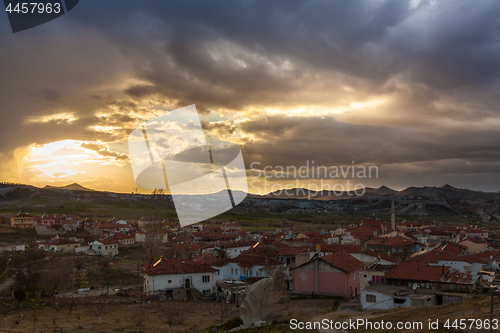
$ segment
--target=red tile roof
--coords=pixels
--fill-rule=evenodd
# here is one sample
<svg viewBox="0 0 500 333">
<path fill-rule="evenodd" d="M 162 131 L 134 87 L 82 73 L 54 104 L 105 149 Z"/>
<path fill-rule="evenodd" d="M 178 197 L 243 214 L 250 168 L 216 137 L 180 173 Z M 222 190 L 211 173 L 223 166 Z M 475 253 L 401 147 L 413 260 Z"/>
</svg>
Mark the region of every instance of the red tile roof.
<svg viewBox="0 0 500 333">
<path fill-rule="evenodd" d="M 454 254 L 459 255 L 461 254 L 468 249 L 468 247 L 464 245 L 452 242 L 446 242 L 446 243 L 438 248 L 440 250 L 445 250 Z"/>
<path fill-rule="evenodd" d="M 352 256 L 348 253 L 344 251 L 338 251 L 336 253 L 319 257 L 315 260 L 321 260 L 335 267 L 340 269 L 345 272 L 349 273 L 363 267 L 364 265 L 363 263 Z"/>
<path fill-rule="evenodd" d="M 399 258 L 390 256 L 385 254 L 372 251 L 367 249 L 363 249 L 361 252 L 361 253 L 369 255 L 389 261 L 397 263 L 398 262 L 402 260 Z"/>
<path fill-rule="evenodd" d="M 476 254 L 470 255 L 479 258 L 487 259 L 489 260 L 491 255 L 493 261 L 494 260 L 500 260 L 500 252 L 491 250 L 489 251 L 481 252 Z"/>
<path fill-rule="evenodd" d="M 388 245 L 389 246 L 398 247 L 407 246 L 413 244 L 419 244 L 423 246 L 425 245 L 415 240 L 411 240 L 401 236 L 397 236 L 395 237 L 378 237 L 366 242 L 366 244 Z"/>
<path fill-rule="evenodd" d="M 127 239 L 135 238 L 135 236 L 133 235 L 128 235 L 120 233 L 115 233 L 111 236 L 112 235 L 107 236 L 108 239 L 114 239 L 118 240 Z"/>
<path fill-rule="evenodd" d="M 434 282 L 438 281 L 449 271 L 450 267 L 442 266 L 431 266 L 426 263 L 422 262 L 411 261 L 407 262 L 405 261 L 399 263 L 396 267 L 391 270 L 385 277 L 387 279 L 405 280 L 412 281 L 425 281 Z"/>
<path fill-rule="evenodd" d="M 333 252 L 344 251 L 348 253 L 360 253 L 363 249 L 364 248 L 360 245 L 342 244 L 323 244 L 325 245 L 320 245 L 320 252 Z"/>
<path fill-rule="evenodd" d="M 218 258 L 208 252 L 203 252 L 203 253 L 192 260 L 195 262 L 201 263 L 203 264 L 210 265 L 215 262 L 219 260 Z"/>
<path fill-rule="evenodd" d="M 45 241 L 39 243 L 37 244 L 52 245 L 65 245 L 76 244 L 80 244 L 77 242 L 62 238 L 53 238 L 53 239 Z"/>
<path fill-rule="evenodd" d="M 182 244 L 172 245 L 170 248 L 170 250 L 175 251 L 199 251 L 202 247 L 203 246 L 196 243 L 180 243 Z"/>
<path fill-rule="evenodd" d="M 117 240 L 110 238 L 104 238 L 106 239 L 102 239 L 96 240 L 99 242 L 106 245 L 113 244 L 118 244 L 118 240 Z"/>
<path fill-rule="evenodd" d="M 205 273 L 216 272 L 217 270 L 207 265 L 195 262 L 191 260 L 187 259 L 168 259 L 158 263 L 144 266 L 145 273 L 150 276 L 162 275 L 179 274 Z"/>
<path fill-rule="evenodd" d="M 466 285 L 470 285 L 475 283 L 479 277 L 480 276 L 475 276 L 471 274 L 471 272 L 460 273 L 459 271 L 455 271 L 453 272 L 449 272 L 444 276 L 442 278 L 440 282 L 442 283 L 457 284 Z"/>
</svg>

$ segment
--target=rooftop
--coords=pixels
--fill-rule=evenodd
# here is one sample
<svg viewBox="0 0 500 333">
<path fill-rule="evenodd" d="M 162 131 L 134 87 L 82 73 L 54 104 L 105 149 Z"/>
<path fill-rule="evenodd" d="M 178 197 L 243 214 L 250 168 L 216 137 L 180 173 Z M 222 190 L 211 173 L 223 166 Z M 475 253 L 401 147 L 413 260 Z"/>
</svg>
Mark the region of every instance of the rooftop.
<svg viewBox="0 0 500 333">
<path fill-rule="evenodd" d="M 145 273 L 150 276 L 160 275 L 181 274 L 203 273 L 207 273 L 216 272 L 217 270 L 207 265 L 195 262 L 191 260 L 187 259 L 172 259 L 164 260 L 160 259 L 154 264 L 147 265 L 143 267 L 145 269 Z"/>
</svg>

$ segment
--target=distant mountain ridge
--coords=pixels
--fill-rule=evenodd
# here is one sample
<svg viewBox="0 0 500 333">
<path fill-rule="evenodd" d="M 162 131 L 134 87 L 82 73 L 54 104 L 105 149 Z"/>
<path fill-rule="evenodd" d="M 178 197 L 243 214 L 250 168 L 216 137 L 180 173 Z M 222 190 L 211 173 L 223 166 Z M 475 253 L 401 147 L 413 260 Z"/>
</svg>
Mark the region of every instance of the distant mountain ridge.
<svg viewBox="0 0 500 333">
<path fill-rule="evenodd" d="M 353 192 L 313 191 L 306 189 L 288 189 L 287 192 L 278 191 L 264 195 L 248 194 L 242 202 L 227 213 L 241 215 L 264 213 L 283 214 L 292 216 L 319 215 L 341 218 L 347 214 L 361 214 L 365 216 L 390 214 L 391 200 L 395 201 L 396 216 L 438 217 L 438 216 L 475 218 L 481 222 L 500 221 L 500 193 L 475 191 L 457 188 L 447 184 L 441 187 L 409 187 L 400 191 L 393 190 L 386 186 L 382 186 L 378 188 L 364 188 L 364 194 L 358 195 Z M 150 202 L 150 195 L 146 194 L 126 193 L 117 193 L 91 190 L 76 183 L 59 187 L 49 185 L 43 188 L 38 188 L 28 185 L 9 183 L 0 183 L 0 208 L 3 201 L 10 206 L 9 200 L 20 200 L 31 197 L 38 196 L 49 198 L 51 203 L 61 199 L 78 201 L 83 200 L 89 203 L 113 202 L 130 205 Z M 163 195 L 162 199 L 166 207 L 174 208 L 174 204 L 170 195 Z M 226 190 L 208 195 L 216 196 L 226 195 Z M 242 195 L 237 190 L 235 194 Z"/>
<path fill-rule="evenodd" d="M 58 189 L 76 191 L 95 191 L 95 190 L 84 187 L 77 183 L 72 183 L 74 184 L 71 184 L 63 186 L 55 186 L 47 185 L 43 188 L 46 189 Z"/>
</svg>

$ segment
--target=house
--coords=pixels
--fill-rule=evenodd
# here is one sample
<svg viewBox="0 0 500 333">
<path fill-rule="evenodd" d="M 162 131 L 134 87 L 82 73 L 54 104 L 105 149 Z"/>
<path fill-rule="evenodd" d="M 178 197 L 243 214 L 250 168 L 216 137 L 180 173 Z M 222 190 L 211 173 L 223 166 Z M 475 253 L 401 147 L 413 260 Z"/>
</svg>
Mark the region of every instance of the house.
<svg viewBox="0 0 500 333">
<path fill-rule="evenodd" d="M 33 228 L 34 224 L 34 217 L 31 216 L 27 213 L 22 213 L 20 212 L 16 215 L 11 217 L 11 226 L 14 228 L 20 228 L 24 229 L 29 228 Z"/>
<path fill-rule="evenodd" d="M 268 256 L 262 254 L 250 253 L 247 251 L 234 258 L 228 258 L 222 259 L 211 264 L 212 267 L 218 270 L 217 280 L 244 280 L 250 277 L 269 277 L 279 267 L 284 267 L 285 264 Z"/>
<path fill-rule="evenodd" d="M 169 230 L 165 229 L 161 229 L 155 232 L 155 233 L 161 240 L 162 243 L 167 243 L 169 238 L 168 236 Z M 135 242 L 142 243 L 146 242 L 146 238 L 147 238 L 146 232 L 142 231 L 137 231 L 135 234 Z"/>
<path fill-rule="evenodd" d="M 401 259 L 381 253 L 374 252 L 367 249 L 363 249 L 359 251 L 351 251 L 353 252 L 348 251 L 351 255 L 363 263 L 367 267 L 373 264 L 383 265 L 388 266 L 393 266 L 397 264 Z"/>
<path fill-rule="evenodd" d="M 131 227 L 127 224 L 123 224 L 105 223 L 101 223 L 98 227 L 98 228 L 100 231 L 111 232 L 122 232 L 127 233 L 130 231 Z"/>
<path fill-rule="evenodd" d="M 112 239 L 118 241 L 118 244 L 121 245 L 131 245 L 135 243 L 135 235 L 131 235 L 119 233 L 112 233 L 107 236 L 107 239 Z"/>
<path fill-rule="evenodd" d="M 73 217 L 66 217 L 68 216 L 64 217 L 60 220 L 60 223 L 63 229 L 69 231 L 77 231 L 77 230 L 79 226 L 79 221 L 77 218 Z"/>
<path fill-rule="evenodd" d="M 361 225 L 350 230 L 349 232 L 350 236 L 351 236 L 363 242 L 375 237 L 379 236 L 382 232 L 381 228 L 380 227 L 365 225 Z"/>
<path fill-rule="evenodd" d="M 258 243 L 254 241 L 242 241 L 234 242 L 230 241 L 232 242 L 219 243 L 215 245 L 204 247 L 201 252 L 209 252 L 215 255 L 219 251 L 224 251 L 226 257 L 233 258 L 248 250 Z"/>
<path fill-rule="evenodd" d="M 485 240 L 489 237 L 489 233 L 488 231 L 473 225 L 474 226 L 463 226 L 463 227 L 460 231 L 460 235 L 468 238 L 472 238 L 480 240 Z"/>
<path fill-rule="evenodd" d="M 197 262 L 203 264 L 210 265 L 215 262 L 219 260 L 219 259 L 210 253 L 208 252 L 204 252 L 192 260 L 195 262 Z"/>
<path fill-rule="evenodd" d="M 340 251 L 333 254 L 322 256 L 316 255 L 309 261 L 297 267 L 294 272 L 294 280 L 295 288 L 294 293 L 303 294 L 311 294 L 333 296 L 340 296 L 348 299 L 358 296 L 360 289 L 360 271 L 363 267 L 363 263 L 358 260 L 345 251 Z"/>
<path fill-rule="evenodd" d="M 438 289 L 441 291 L 469 293 L 481 291 L 480 280 L 480 276 L 472 274 L 471 272 L 467 272 L 463 273 L 458 271 L 449 271 L 446 275 L 441 278 Z"/>
<path fill-rule="evenodd" d="M 404 221 L 404 222 L 396 224 L 396 229 L 400 231 L 404 231 L 411 230 L 409 231 L 415 230 L 419 230 L 422 228 L 422 224 L 420 222 L 414 221 Z"/>
<path fill-rule="evenodd" d="M 438 304 L 438 297 L 433 293 L 421 293 L 418 291 L 410 289 L 406 286 L 405 287 L 382 284 L 374 284 L 362 289 L 360 299 L 363 310 L 383 310 L 401 307 L 433 306 Z"/>
<path fill-rule="evenodd" d="M 485 266 L 489 264 L 488 260 L 484 258 L 473 256 L 464 256 L 466 255 L 459 256 L 445 250 L 436 249 L 413 257 L 409 260 L 414 261 L 428 263 L 429 265 L 438 266 L 445 266 L 449 267 L 451 271 L 457 271 L 462 273 L 469 272 L 473 273 L 474 275 L 483 270 Z"/>
<path fill-rule="evenodd" d="M 488 261 L 488 265 L 483 268 L 486 270 L 496 270 L 500 269 L 500 252 L 491 250 L 490 250 L 483 252 L 472 255 L 475 258 L 480 258 Z"/>
<path fill-rule="evenodd" d="M 200 254 L 202 246 L 198 244 L 192 243 L 181 243 L 179 244 L 170 246 L 169 251 L 173 253 L 173 255 L 177 258 L 192 258 L 197 256 Z"/>
<path fill-rule="evenodd" d="M 115 257 L 118 253 L 118 241 L 114 239 L 105 238 L 105 239 L 96 240 L 96 241 L 89 243 L 89 250 L 88 248 L 87 254 L 91 255 L 106 256 Z"/>
<path fill-rule="evenodd" d="M 396 267 L 390 270 L 388 274 L 385 275 L 386 284 L 396 285 L 400 286 L 401 285 L 406 287 L 415 285 L 422 288 L 432 289 L 436 287 L 435 284 L 439 282 L 444 275 L 450 270 L 450 267 L 442 266 L 434 266 L 424 262 L 408 261 L 404 261 L 399 263 Z"/>
<path fill-rule="evenodd" d="M 365 243 L 366 248 L 373 251 L 380 252 L 396 253 L 405 255 L 409 255 L 418 252 L 423 251 L 426 247 L 425 245 L 415 240 L 400 236 L 395 237 L 380 237 L 370 240 Z"/>
<path fill-rule="evenodd" d="M 25 245 L 23 244 L 14 244 L 0 243 L 0 253 L 5 252 L 24 252 L 25 250 Z"/>
<path fill-rule="evenodd" d="M 467 252 L 470 254 L 474 254 L 482 252 L 487 250 L 488 246 L 488 244 L 474 238 L 467 238 L 459 242 L 459 244 L 467 247 Z"/>
<path fill-rule="evenodd" d="M 220 248 L 225 250 L 226 252 L 226 256 L 232 258 L 236 257 L 245 251 L 248 250 L 256 244 L 256 242 L 254 241 L 241 241 L 239 242 L 232 242 L 226 243 L 221 245 Z"/>
<path fill-rule="evenodd" d="M 360 275 L 360 288 L 362 289 L 369 286 L 374 283 L 385 283 L 385 275 L 394 267 L 391 265 L 383 265 L 375 263 L 368 267 L 361 270 Z"/>
<path fill-rule="evenodd" d="M 145 273 L 144 278 L 144 291 L 147 295 L 156 294 L 162 294 L 170 298 L 182 298 L 191 296 L 190 289 L 196 289 L 204 295 L 209 296 L 215 292 L 215 283 L 217 270 L 207 265 L 195 262 L 188 259 L 160 259 L 154 264 L 144 266 Z"/>
<path fill-rule="evenodd" d="M 56 236 L 56 237 L 46 241 L 40 242 L 38 244 L 38 248 L 41 249 L 48 251 L 61 252 L 76 252 L 76 248 L 77 248 L 81 245 L 78 242 Z"/>
<path fill-rule="evenodd" d="M 47 215 L 45 214 L 36 220 L 36 224 L 40 226 L 44 226 L 50 229 L 52 225 L 58 224 L 59 226 L 62 217 L 60 215 L 52 214 Z"/>
</svg>

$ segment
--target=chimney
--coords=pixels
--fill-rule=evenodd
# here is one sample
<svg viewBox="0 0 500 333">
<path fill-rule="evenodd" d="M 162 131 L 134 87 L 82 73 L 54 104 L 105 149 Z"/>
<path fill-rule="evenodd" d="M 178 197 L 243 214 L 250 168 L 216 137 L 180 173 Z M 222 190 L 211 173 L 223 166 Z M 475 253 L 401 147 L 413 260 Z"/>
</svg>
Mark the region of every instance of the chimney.
<svg viewBox="0 0 500 333">
<path fill-rule="evenodd" d="M 394 199 L 392 199 L 391 206 L 391 226 L 394 232 L 396 230 L 395 221 L 395 212 Z"/>
</svg>

